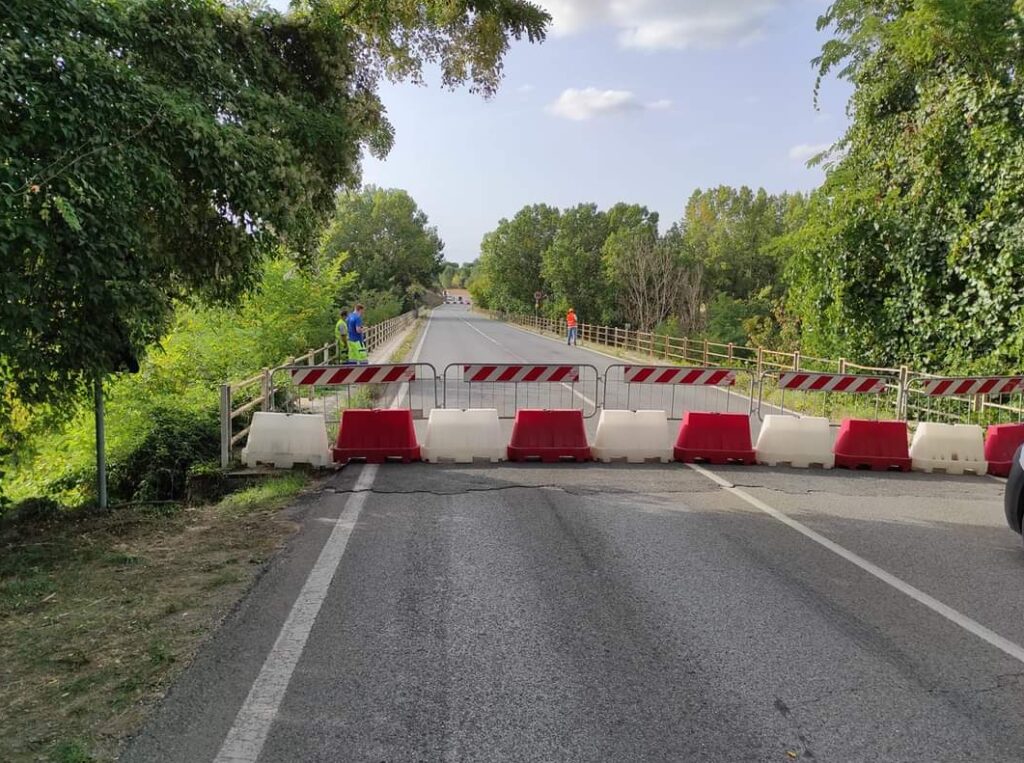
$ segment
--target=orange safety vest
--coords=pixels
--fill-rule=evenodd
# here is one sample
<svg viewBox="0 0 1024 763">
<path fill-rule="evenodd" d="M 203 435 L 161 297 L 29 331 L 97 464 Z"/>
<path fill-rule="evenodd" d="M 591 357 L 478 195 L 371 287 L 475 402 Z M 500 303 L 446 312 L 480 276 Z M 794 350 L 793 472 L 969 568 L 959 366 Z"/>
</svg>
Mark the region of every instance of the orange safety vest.
<svg viewBox="0 0 1024 763">
<path fill-rule="evenodd" d="M 576 315 L 573 311 L 569 311 L 566 318 L 567 326 L 571 328 L 577 326 L 577 319 Z"/>
</svg>

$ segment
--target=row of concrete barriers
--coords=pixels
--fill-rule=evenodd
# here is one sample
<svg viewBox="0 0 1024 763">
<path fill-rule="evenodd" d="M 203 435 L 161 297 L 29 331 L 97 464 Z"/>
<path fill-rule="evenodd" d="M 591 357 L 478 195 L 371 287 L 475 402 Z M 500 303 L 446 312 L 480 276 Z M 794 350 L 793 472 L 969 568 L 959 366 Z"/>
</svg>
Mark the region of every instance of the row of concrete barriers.
<svg viewBox="0 0 1024 763">
<path fill-rule="evenodd" d="M 320 467 L 357 460 L 378 463 L 389 461 L 411 462 L 536 461 L 703 462 L 713 464 L 756 464 L 884 470 L 1007 475 L 1016 448 L 1024 441 L 1024 423 L 991 425 L 986 433 L 978 425 L 919 423 L 911 441 L 906 422 L 857 419 L 843 419 L 834 440 L 829 422 L 826 418 L 765 415 L 756 444 L 752 443 L 748 414 L 686 411 L 671 448 L 668 416 L 664 410 L 602 410 L 593 443 L 589 443 L 580 409 L 524 409 L 517 412 L 509 441 L 503 436 L 497 409 L 435 409 L 430 412 L 423 443 L 419 443 L 411 412 L 406 409 L 351 409 L 343 412 L 336 443 L 331 448 L 323 415 L 256 412 L 243 457 L 246 465 L 268 464 L 287 469 L 300 462 Z"/>
</svg>

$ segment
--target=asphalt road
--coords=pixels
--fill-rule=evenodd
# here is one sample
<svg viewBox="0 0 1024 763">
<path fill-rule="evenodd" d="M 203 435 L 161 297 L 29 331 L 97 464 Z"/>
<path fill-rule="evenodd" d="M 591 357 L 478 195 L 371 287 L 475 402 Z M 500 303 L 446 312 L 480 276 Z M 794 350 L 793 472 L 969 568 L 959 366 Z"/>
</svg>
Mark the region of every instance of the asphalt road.
<svg viewBox="0 0 1024 763">
<path fill-rule="evenodd" d="M 124 757 L 132 761 L 705 761 L 1019 761 L 1024 759 L 1024 551 L 1001 517 L 1001 485 L 991 478 L 733 467 L 702 469 L 674 465 L 396 465 L 346 468 L 290 510 L 303 528 L 177 684 Z M 616 361 L 470 315 L 457 307 L 438 310 L 420 346 L 420 359 L 436 366 L 473 361 L 581 361 L 601 368 Z"/>
</svg>

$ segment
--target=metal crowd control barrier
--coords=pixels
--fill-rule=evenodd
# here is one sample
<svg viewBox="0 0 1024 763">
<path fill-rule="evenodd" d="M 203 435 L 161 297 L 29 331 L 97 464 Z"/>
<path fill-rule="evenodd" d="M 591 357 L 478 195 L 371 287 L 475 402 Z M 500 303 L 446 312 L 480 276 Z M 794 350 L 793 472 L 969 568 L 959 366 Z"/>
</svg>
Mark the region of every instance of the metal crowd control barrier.
<svg viewBox="0 0 1024 763">
<path fill-rule="evenodd" d="M 497 409 L 500 418 L 514 418 L 517 410 L 529 408 L 581 410 L 585 419 L 597 414 L 600 378 L 596 366 L 583 364 L 561 364 L 455 363 L 447 366 L 443 373 L 443 407 L 459 409 Z"/>
<path fill-rule="evenodd" d="M 427 363 L 382 364 L 330 366 L 285 366 L 275 369 L 271 375 L 273 410 L 297 413 L 323 413 L 327 424 L 329 437 L 336 437 L 341 414 L 346 409 L 362 409 L 395 407 L 411 410 L 414 419 L 423 419 L 438 403 L 438 379 L 435 367 Z"/>
<path fill-rule="evenodd" d="M 796 396 L 821 395 L 821 405 L 820 416 L 832 420 L 845 417 L 873 418 L 878 419 L 884 402 L 888 408 L 888 398 L 892 398 L 892 412 L 895 418 L 901 418 L 900 404 L 902 389 L 898 378 L 879 374 L 873 375 L 789 371 L 785 372 L 770 371 L 760 374 L 755 410 L 759 420 L 764 421 L 762 410 L 766 405 L 786 415 L 786 395 L 788 391 L 791 401 Z M 867 408 L 846 403 L 835 404 L 835 395 L 874 395 L 874 405 Z M 766 402 L 766 383 L 769 379 L 775 382 L 767 388 L 767 395 L 771 400 Z M 791 409 L 791 415 L 798 415 L 795 409 Z M 806 411 L 813 406 L 800 406 Z"/>
<path fill-rule="evenodd" d="M 753 377 L 751 381 L 751 397 L 745 399 L 729 390 L 736 384 L 737 369 L 727 368 L 690 368 L 674 366 L 617 364 L 608 366 L 605 372 L 602 407 L 607 410 L 664 410 L 670 420 L 680 420 L 686 411 L 727 412 L 734 407 L 738 411 L 749 413 L 753 389 Z"/>
<path fill-rule="evenodd" d="M 943 377 L 926 375 L 916 375 L 908 380 L 904 396 L 907 416 L 916 420 L 943 423 L 966 423 L 975 422 L 979 424 L 1021 422 L 1024 417 L 1024 376 Z M 1019 405 L 1011 405 L 1015 396 Z"/>
</svg>

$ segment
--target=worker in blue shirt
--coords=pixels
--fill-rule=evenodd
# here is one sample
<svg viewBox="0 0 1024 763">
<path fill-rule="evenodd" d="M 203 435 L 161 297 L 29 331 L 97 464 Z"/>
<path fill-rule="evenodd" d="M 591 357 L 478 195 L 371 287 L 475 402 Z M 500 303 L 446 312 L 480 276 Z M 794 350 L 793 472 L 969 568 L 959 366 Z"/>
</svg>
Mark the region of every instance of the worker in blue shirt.
<svg viewBox="0 0 1024 763">
<path fill-rule="evenodd" d="M 349 359 L 358 363 L 368 364 L 368 355 L 365 344 L 365 329 L 362 316 L 365 308 L 362 304 L 357 304 L 347 318 Z"/>
</svg>

